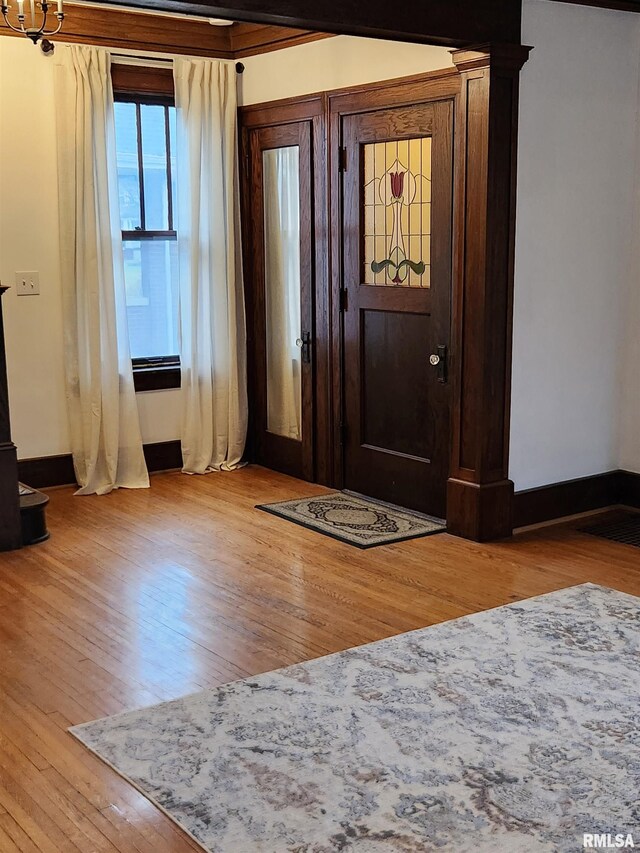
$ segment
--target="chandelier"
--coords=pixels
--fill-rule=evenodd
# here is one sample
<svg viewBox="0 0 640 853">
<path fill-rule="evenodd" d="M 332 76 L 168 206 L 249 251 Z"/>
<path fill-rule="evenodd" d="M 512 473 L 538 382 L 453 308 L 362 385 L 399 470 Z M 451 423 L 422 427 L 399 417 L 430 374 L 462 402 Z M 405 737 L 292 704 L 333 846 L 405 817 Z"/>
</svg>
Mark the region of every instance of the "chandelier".
<svg viewBox="0 0 640 853">
<path fill-rule="evenodd" d="M 8 14 L 13 7 L 8 6 L 5 0 L 1 0 L 0 10 L 7 26 L 14 31 L 23 34 L 35 44 L 44 37 L 43 48 L 47 43 L 47 37 L 57 34 L 61 29 L 64 18 L 63 5 L 63 0 L 56 0 L 57 10 L 55 14 L 58 26 L 53 29 L 47 30 L 47 17 L 51 4 L 45 0 L 38 2 L 34 0 L 17 0 L 17 13 L 13 24 Z M 25 14 L 25 1 L 29 11 Z"/>
</svg>

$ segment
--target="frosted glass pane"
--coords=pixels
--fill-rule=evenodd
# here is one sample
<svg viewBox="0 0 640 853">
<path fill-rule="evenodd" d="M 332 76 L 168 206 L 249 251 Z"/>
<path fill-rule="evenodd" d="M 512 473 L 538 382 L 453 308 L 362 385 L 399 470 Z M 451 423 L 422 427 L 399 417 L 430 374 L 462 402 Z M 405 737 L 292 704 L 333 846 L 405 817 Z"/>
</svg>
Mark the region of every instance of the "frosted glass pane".
<svg viewBox="0 0 640 853">
<path fill-rule="evenodd" d="M 301 324 L 299 150 L 297 146 L 263 151 L 264 231 L 265 257 L 266 364 L 267 370 L 267 428 L 269 432 L 301 441 L 302 403 L 301 374 L 301 348 L 296 344 L 301 335 Z"/>
</svg>

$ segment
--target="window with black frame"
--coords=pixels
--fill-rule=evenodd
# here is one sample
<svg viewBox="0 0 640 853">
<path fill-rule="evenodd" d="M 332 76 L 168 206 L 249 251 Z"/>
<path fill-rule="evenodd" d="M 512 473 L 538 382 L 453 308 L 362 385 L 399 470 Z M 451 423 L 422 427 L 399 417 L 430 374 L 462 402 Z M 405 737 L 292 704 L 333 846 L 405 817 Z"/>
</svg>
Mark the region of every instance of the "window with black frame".
<svg viewBox="0 0 640 853">
<path fill-rule="evenodd" d="M 150 93 L 138 94 L 115 92 L 115 122 L 119 202 L 124 257 L 127 316 L 136 390 L 148 390 L 179 386 L 177 239 L 175 217 L 176 200 L 175 183 L 176 118 L 173 98 Z"/>
</svg>

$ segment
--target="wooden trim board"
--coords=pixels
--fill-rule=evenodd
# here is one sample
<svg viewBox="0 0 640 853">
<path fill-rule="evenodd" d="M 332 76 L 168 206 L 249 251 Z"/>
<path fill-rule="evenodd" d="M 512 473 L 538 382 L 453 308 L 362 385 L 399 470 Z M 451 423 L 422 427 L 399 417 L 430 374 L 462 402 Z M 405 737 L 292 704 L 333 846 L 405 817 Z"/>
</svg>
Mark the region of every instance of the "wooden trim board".
<svg viewBox="0 0 640 853">
<path fill-rule="evenodd" d="M 398 0 L 392 4 L 378 0 L 372 0 L 365 4 L 351 0 L 313 0 L 272 0 L 266 5 L 263 0 L 234 0 L 227 5 L 220 4 L 220 0 L 127 0 L 127 6 L 177 12 L 201 16 L 213 16 L 230 20 L 300 28 L 323 32 L 392 39 L 449 46 L 460 46 L 487 42 L 502 43 L 518 43 L 520 39 L 521 19 L 521 0 L 434 0 L 418 3 L 413 0 Z"/>
<path fill-rule="evenodd" d="M 621 505 L 640 508 L 640 473 L 617 470 L 516 492 L 514 498 L 514 526 L 518 528 L 579 514 L 610 506 Z M 38 489 L 75 484 L 75 479 L 72 458 L 70 454 L 20 460 L 18 464 L 20 481 Z M 144 444 L 145 459 L 150 473 L 180 469 L 182 465 L 180 440 Z"/>
<path fill-rule="evenodd" d="M 38 489 L 69 485 L 74 485 L 76 481 L 71 453 L 52 456 L 18 460 L 18 471 L 20 480 L 31 487 Z M 150 473 L 180 469 L 182 465 L 181 444 L 179 440 L 172 440 L 163 442 L 145 444 L 143 448 L 148 469 Z"/>
<path fill-rule="evenodd" d="M 640 474 L 626 471 L 617 470 L 586 477 L 543 486 L 518 492 L 514 495 L 514 527 L 518 528 L 551 520 L 579 514 L 610 506 L 623 505 L 640 508 Z"/>
<path fill-rule="evenodd" d="M 153 14 L 147 10 L 108 8 L 74 3 L 65 5 L 65 19 L 61 33 L 53 41 L 87 44 L 139 51 L 193 55 L 232 60 L 273 51 L 325 38 L 330 38 L 332 34 L 304 29 L 264 24 L 234 23 L 230 26 L 212 26 L 206 19 Z M 0 35 L 23 37 L 0 22 Z"/>
</svg>

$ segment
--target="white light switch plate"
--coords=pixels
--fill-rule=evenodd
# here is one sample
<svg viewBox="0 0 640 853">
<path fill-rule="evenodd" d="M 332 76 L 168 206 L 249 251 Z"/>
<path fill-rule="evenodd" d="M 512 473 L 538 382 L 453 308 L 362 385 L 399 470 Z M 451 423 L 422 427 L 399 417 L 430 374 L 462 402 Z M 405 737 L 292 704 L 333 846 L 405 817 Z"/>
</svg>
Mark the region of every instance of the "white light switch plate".
<svg viewBox="0 0 640 853">
<path fill-rule="evenodd" d="M 24 271 L 22 272 L 16 272 L 15 277 L 17 295 L 40 295 L 39 275 L 39 271 Z"/>
</svg>

